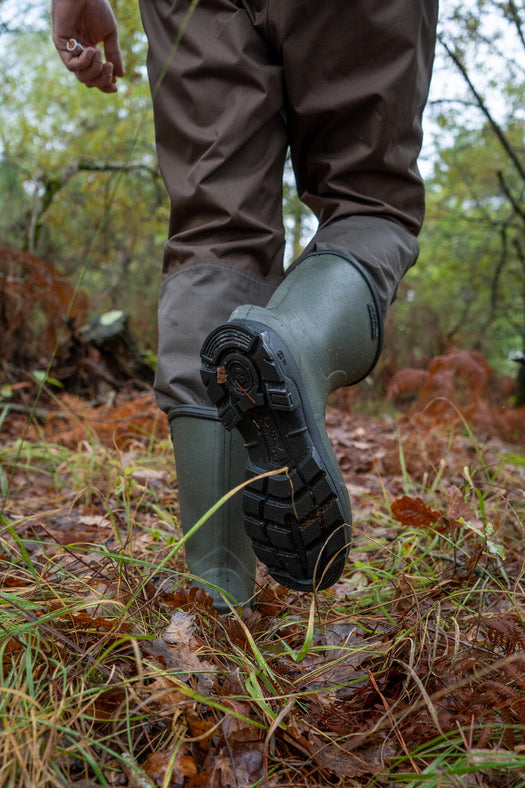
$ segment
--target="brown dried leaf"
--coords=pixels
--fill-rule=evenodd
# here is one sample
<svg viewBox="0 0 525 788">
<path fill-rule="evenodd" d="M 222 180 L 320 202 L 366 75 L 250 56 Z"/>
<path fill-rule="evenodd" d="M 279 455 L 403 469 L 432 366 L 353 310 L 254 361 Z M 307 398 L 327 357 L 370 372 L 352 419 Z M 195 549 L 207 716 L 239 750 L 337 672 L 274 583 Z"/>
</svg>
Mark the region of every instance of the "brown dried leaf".
<svg viewBox="0 0 525 788">
<path fill-rule="evenodd" d="M 121 718 L 125 718 L 127 707 L 127 691 L 122 687 L 106 687 L 93 701 L 91 711 L 93 718 L 99 721 L 111 720 L 115 721 L 118 713 Z"/>
<path fill-rule="evenodd" d="M 453 485 L 447 489 L 448 502 L 447 505 L 447 517 L 456 521 L 462 518 L 468 521 L 474 519 L 474 514 L 470 505 L 465 502 L 463 493 L 461 491 L 457 486 Z"/>
<path fill-rule="evenodd" d="M 131 627 L 130 623 L 124 621 L 119 617 L 92 616 L 89 611 L 81 611 L 77 613 L 73 612 L 66 611 L 58 616 L 69 620 L 74 624 L 77 631 L 81 632 L 102 632 L 106 633 L 111 632 L 115 635 L 121 632 L 130 631 Z"/>
<path fill-rule="evenodd" d="M 247 747 L 243 746 L 232 749 L 226 746 L 221 748 L 216 756 L 208 758 L 208 768 L 199 785 L 216 788 L 250 788 L 260 780 L 263 768 L 263 743 Z"/>
<path fill-rule="evenodd" d="M 188 614 L 182 611 L 176 611 L 171 617 L 170 624 L 164 629 L 162 637 L 168 643 L 178 645 L 188 643 L 194 632 L 195 628 L 195 621 L 194 616 Z"/>
<path fill-rule="evenodd" d="M 342 748 L 331 744 L 327 745 L 325 741 L 310 732 L 308 737 L 314 761 L 323 769 L 339 778 L 353 778 L 365 775 L 378 774 L 384 767 L 384 747 L 369 748 L 364 752 L 357 754 L 346 751 Z"/>
<path fill-rule="evenodd" d="M 147 691 L 152 700 L 148 700 L 148 706 L 153 705 L 161 709 L 175 712 L 176 708 L 187 706 L 187 697 L 176 689 L 170 679 L 164 676 L 160 675 L 147 686 Z"/>
<path fill-rule="evenodd" d="M 209 618 L 216 618 L 217 614 L 210 596 L 204 589 L 196 586 L 193 586 L 188 589 L 178 589 L 173 593 L 166 592 L 161 595 L 162 604 L 169 608 L 176 608 L 185 611 L 198 612 L 201 616 L 203 613 Z"/>
<path fill-rule="evenodd" d="M 173 759 L 173 749 L 167 750 L 162 750 L 152 753 L 148 758 L 144 766 L 144 772 L 158 785 L 165 785 L 169 788 L 177 788 L 182 787 L 185 783 L 186 778 L 190 778 L 196 776 L 198 772 L 197 764 L 192 755 L 190 755 L 187 747 L 182 745 Z M 165 783 L 167 768 L 171 769 L 169 782 Z"/>
<path fill-rule="evenodd" d="M 442 520 L 443 516 L 438 512 L 433 510 L 425 504 L 421 498 L 412 498 L 408 496 L 404 496 L 394 501 L 391 506 L 392 514 L 396 520 L 406 526 L 421 527 L 430 527 Z"/>
<path fill-rule="evenodd" d="M 216 723 L 208 720 L 202 719 L 192 708 L 186 710 L 185 716 L 188 727 L 192 738 L 199 740 L 199 746 L 201 750 L 207 751 L 211 740 L 215 734 L 217 727 Z"/>
<path fill-rule="evenodd" d="M 235 717 L 229 714 L 224 717 L 222 725 L 222 730 L 225 738 L 231 745 L 232 743 L 239 744 L 251 742 L 259 742 L 263 739 L 263 734 L 259 728 Z M 250 710 L 247 704 L 240 704 L 235 710 L 249 717 Z M 224 705 L 232 705 L 232 703 L 228 702 Z"/>
<path fill-rule="evenodd" d="M 195 623 L 194 616 L 178 609 L 172 616 L 171 621 L 159 637 L 154 640 L 144 644 L 145 651 L 163 661 L 166 668 L 177 672 L 179 679 L 188 680 L 190 676 L 196 679 L 200 692 L 210 692 L 215 682 L 215 668 L 213 664 L 199 657 L 197 651 L 200 645 L 199 641 L 194 637 Z"/>
<path fill-rule="evenodd" d="M 401 570 L 397 580 L 393 602 L 393 609 L 400 612 L 406 611 L 412 608 L 414 603 L 413 598 L 413 590 L 407 581 L 405 573 Z"/>
<path fill-rule="evenodd" d="M 464 567 L 465 571 L 469 573 L 473 572 L 477 565 L 483 553 L 484 549 L 483 545 L 475 545 L 471 554 Z"/>
</svg>

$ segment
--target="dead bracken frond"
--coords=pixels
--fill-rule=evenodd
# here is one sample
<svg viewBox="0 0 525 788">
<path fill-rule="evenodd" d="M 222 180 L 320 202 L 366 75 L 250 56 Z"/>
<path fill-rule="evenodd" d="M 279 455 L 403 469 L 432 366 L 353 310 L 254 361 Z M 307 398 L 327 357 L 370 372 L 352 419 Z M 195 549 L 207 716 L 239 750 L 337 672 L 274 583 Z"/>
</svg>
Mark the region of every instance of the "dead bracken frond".
<svg viewBox="0 0 525 788">
<path fill-rule="evenodd" d="M 481 353 L 453 347 L 448 354 L 432 358 L 425 369 L 401 369 L 393 375 L 388 385 L 387 401 L 402 403 L 408 401 L 410 405 L 409 413 L 424 415 L 430 422 L 453 425 L 465 420 L 482 435 L 489 437 L 497 437 L 510 442 L 525 442 L 525 408 L 512 408 L 507 405 L 508 391 L 502 402 L 498 397 L 508 385 L 508 381 L 502 381 L 498 387 L 494 385 L 495 374 Z"/>
<path fill-rule="evenodd" d="M 504 654 L 511 654 L 519 650 L 525 651 L 525 625 L 515 612 L 501 615 L 490 618 L 484 617 L 480 623 L 486 630 L 488 639 L 494 647 L 501 648 Z"/>
<path fill-rule="evenodd" d="M 168 427 L 166 418 L 158 409 L 152 392 L 126 399 L 121 398 L 114 402 L 92 407 L 79 397 L 66 394 L 56 398 L 57 408 L 49 412 L 44 424 L 38 428 L 32 427 L 29 432 L 29 437 L 35 439 L 39 432 L 50 443 L 57 442 L 73 450 L 83 442 L 94 440 L 108 446 L 113 446 L 123 449 L 129 448 L 136 441 L 140 442 L 145 435 L 151 439 L 168 438 Z"/>
<path fill-rule="evenodd" d="M 66 321 L 70 320 L 80 326 L 87 312 L 87 298 L 84 292 L 77 293 L 69 281 L 53 265 L 30 254 L 0 246 L 0 330 L 2 337 L 2 357 L 5 362 L 12 362 L 22 366 L 26 363 L 38 361 L 42 352 L 51 353 L 56 347 L 57 341 Z"/>
</svg>

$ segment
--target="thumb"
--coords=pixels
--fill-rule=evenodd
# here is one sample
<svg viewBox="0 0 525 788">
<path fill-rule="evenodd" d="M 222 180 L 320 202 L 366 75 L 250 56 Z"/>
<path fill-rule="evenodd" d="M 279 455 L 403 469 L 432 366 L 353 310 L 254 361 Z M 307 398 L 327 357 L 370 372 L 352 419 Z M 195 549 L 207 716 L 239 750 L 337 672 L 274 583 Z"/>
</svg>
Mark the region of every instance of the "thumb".
<svg viewBox="0 0 525 788">
<path fill-rule="evenodd" d="M 117 31 L 113 31 L 104 41 L 104 53 L 106 61 L 107 61 L 113 64 L 113 74 L 117 77 L 122 77 L 124 74 L 124 70 L 121 52 L 119 44 Z"/>
</svg>

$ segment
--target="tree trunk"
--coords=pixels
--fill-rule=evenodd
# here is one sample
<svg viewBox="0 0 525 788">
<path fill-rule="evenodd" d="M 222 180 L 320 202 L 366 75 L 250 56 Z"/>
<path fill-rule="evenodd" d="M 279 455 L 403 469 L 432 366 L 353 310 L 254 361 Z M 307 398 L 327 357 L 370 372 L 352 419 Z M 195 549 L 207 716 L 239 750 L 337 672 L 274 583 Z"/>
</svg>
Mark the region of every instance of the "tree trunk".
<svg viewBox="0 0 525 788">
<path fill-rule="evenodd" d="M 515 401 L 515 407 L 519 408 L 520 407 L 525 406 L 525 351 L 520 358 L 513 359 L 518 362 L 519 368 L 517 378 L 517 389 Z"/>
</svg>

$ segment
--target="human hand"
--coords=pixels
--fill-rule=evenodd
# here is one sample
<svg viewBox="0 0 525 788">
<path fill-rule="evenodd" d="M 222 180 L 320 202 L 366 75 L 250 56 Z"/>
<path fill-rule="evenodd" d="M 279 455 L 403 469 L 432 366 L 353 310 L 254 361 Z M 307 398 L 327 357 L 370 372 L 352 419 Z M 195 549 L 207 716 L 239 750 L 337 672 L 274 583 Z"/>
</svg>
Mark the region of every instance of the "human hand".
<svg viewBox="0 0 525 788">
<path fill-rule="evenodd" d="M 95 87 L 107 93 L 117 92 L 116 78 L 123 76 L 124 72 L 121 53 L 118 40 L 117 23 L 108 0 L 52 0 L 52 35 L 53 41 L 66 67 L 75 74 L 78 79 L 88 87 Z M 76 39 L 84 49 L 78 54 L 68 51 L 67 42 L 71 39 Z M 101 51 L 97 45 L 103 42 L 105 62 Z"/>
</svg>

